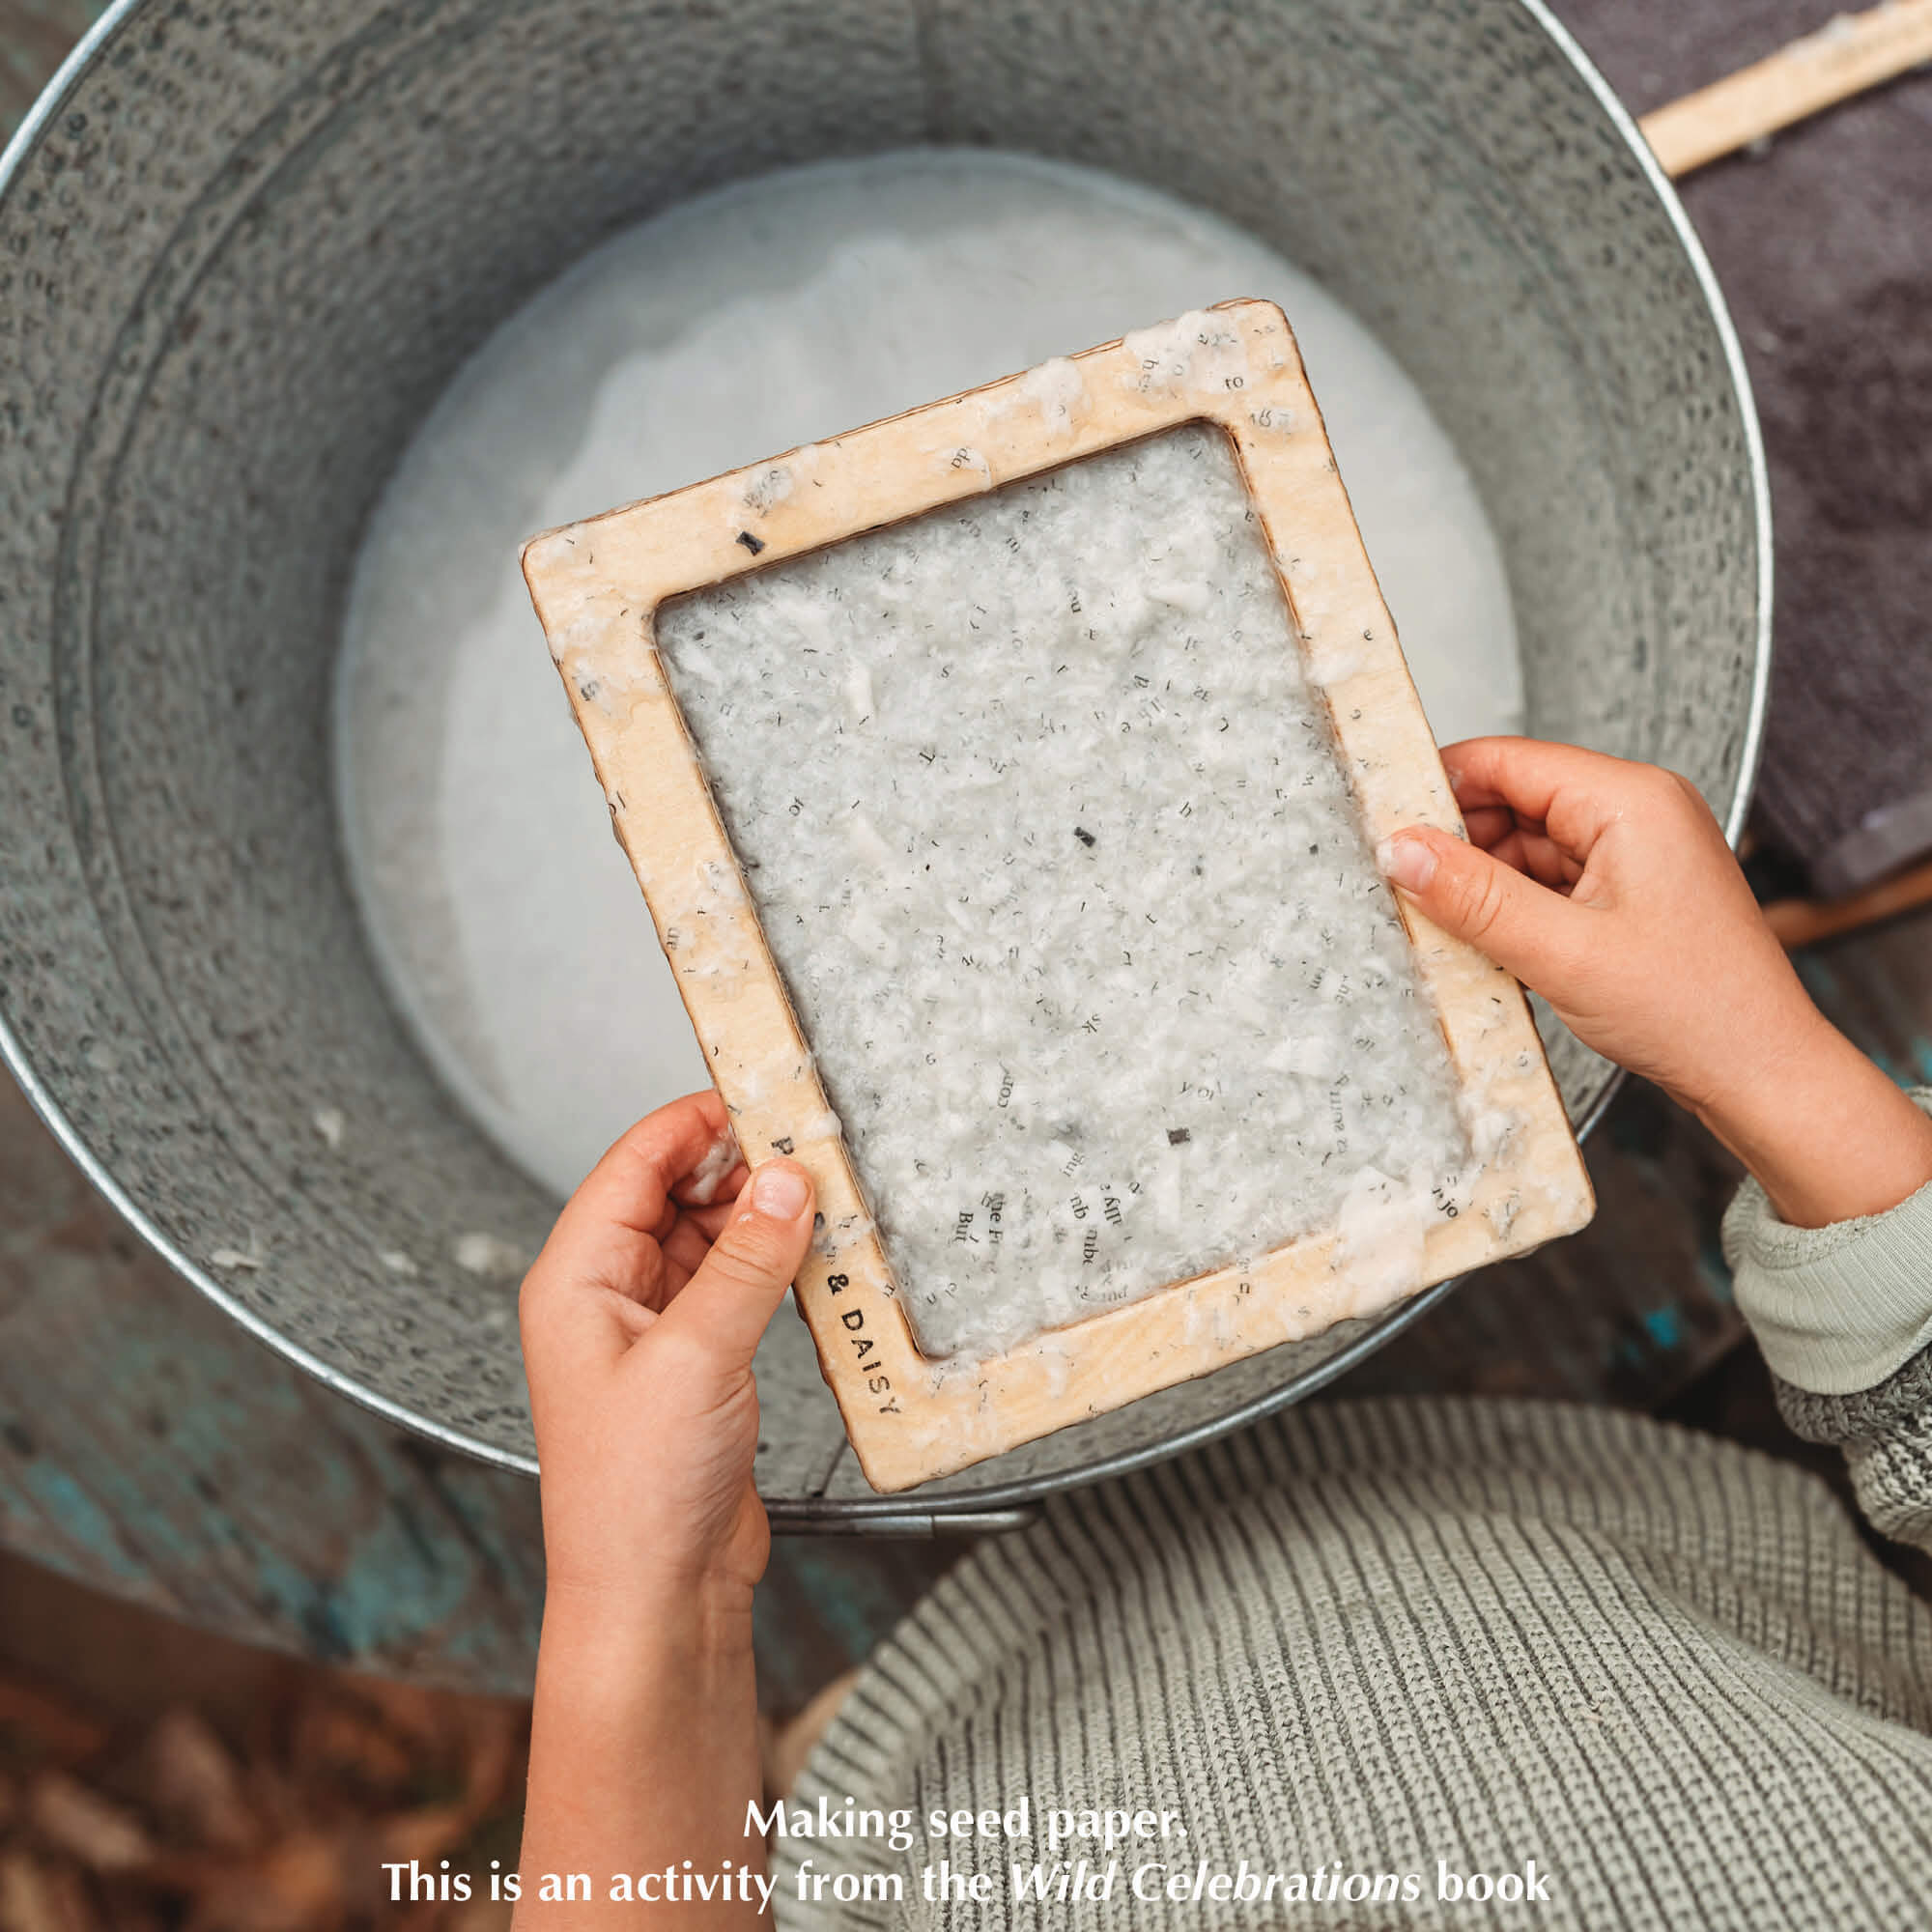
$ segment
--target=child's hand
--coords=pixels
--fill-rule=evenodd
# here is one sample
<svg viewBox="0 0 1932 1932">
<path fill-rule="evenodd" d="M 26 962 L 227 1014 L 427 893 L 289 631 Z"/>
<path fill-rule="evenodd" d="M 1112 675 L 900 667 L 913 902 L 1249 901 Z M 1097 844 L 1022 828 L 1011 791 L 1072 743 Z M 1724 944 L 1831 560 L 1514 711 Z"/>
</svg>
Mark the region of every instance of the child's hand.
<svg viewBox="0 0 1932 1932">
<path fill-rule="evenodd" d="M 1738 1084 L 1771 1076 L 1824 1025 L 1761 915 L 1711 811 L 1693 786 L 1671 772 L 1571 747 L 1519 738 L 1483 738 L 1445 747 L 1442 758 L 1468 826 L 1469 844 L 1420 827 L 1396 834 L 1379 855 L 1388 876 L 1435 924 L 1476 945 L 1543 996 L 1579 1038 L 1696 1110 L 1723 1107 Z"/>
<path fill-rule="evenodd" d="M 663 1107 L 624 1134 L 572 1197 L 522 1288 L 522 1334 L 541 1471 L 549 1601 L 553 1613 L 570 1602 L 587 1602 L 601 1613 L 649 1613 L 673 1599 L 686 1606 L 717 1597 L 744 1610 L 769 1553 L 769 1528 L 752 1479 L 759 1418 L 751 1364 L 759 1340 L 807 1250 L 813 1221 L 811 1182 L 797 1163 L 775 1159 L 748 1179 L 742 1162 L 726 1176 L 716 1206 L 691 1203 L 704 1188 L 692 1179 L 727 1126 L 724 1106 L 708 1091 Z"/>
<path fill-rule="evenodd" d="M 760 1792 L 751 1595 L 769 1554 L 769 1528 L 752 1478 L 759 1424 L 752 1357 L 810 1242 L 813 1214 L 810 1178 L 792 1161 L 730 1170 L 714 1206 L 703 1180 L 727 1123 L 723 1102 L 707 1092 L 662 1108 L 623 1135 L 575 1193 L 523 1286 L 521 1328 L 539 1455 L 548 1577 L 522 1852 L 525 1890 L 516 1925 L 656 1923 L 675 1912 L 709 1925 L 764 1923 L 753 1874 L 763 1874 L 763 1843 L 744 1835 L 748 1805 Z M 581 1870 L 656 1873 L 690 1867 L 741 1876 L 711 1907 L 653 1904 L 546 1906 L 536 1894 L 535 1873 Z"/>
<path fill-rule="evenodd" d="M 1689 781 L 1661 769 L 1529 738 L 1484 738 L 1446 747 L 1442 757 L 1468 825 L 1469 843 L 1419 826 L 1396 833 L 1378 855 L 1388 877 L 1434 924 L 1475 945 L 1542 995 L 1578 1037 L 1604 1054 L 1659 1084 L 1703 1120 L 1757 1175 L 1785 1219 L 1814 1225 L 1892 1207 L 1932 1176 L 1932 1124 L 1819 1014 L 1761 915 L 1708 807 Z"/>
</svg>

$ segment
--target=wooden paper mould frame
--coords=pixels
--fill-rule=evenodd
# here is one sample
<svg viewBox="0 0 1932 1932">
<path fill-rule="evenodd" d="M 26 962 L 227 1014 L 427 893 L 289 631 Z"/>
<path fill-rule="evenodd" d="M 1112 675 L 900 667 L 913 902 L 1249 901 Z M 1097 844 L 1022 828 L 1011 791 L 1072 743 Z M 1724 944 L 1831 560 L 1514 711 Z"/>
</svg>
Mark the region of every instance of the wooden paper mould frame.
<svg viewBox="0 0 1932 1932">
<path fill-rule="evenodd" d="M 879 1492 L 899 1491 L 1333 1323 L 1338 1279 L 1331 1230 L 1303 1236 L 1249 1266 L 1221 1267 L 1032 1339 L 979 1364 L 929 1360 L 919 1351 L 858 1180 L 654 644 L 654 612 L 668 599 L 1188 422 L 1216 424 L 1230 439 L 1315 683 L 1326 693 L 1341 756 L 1372 841 L 1407 823 L 1463 829 L 1283 314 L 1272 303 L 1243 299 L 1048 366 L 1056 381 L 1019 375 L 750 468 L 535 537 L 523 552 L 525 575 L 613 814 L 746 1158 L 784 1151 L 812 1173 L 822 1220 L 795 1291 L 865 1475 Z M 1520 990 L 1507 974 L 1404 905 L 1400 909 L 1464 1094 L 1515 1123 L 1475 1178 L 1469 1208 L 1432 1226 L 1419 1288 L 1576 1231 L 1595 1208 L 1589 1181 Z"/>
</svg>

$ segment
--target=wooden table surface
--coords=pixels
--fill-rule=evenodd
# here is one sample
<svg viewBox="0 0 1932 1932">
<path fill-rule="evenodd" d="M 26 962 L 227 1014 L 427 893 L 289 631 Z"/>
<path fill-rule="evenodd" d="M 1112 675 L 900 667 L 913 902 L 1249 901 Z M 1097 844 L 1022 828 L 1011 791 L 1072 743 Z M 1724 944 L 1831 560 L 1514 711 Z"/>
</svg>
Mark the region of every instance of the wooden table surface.
<svg viewBox="0 0 1932 1932">
<path fill-rule="evenodd" d="M 153 1258 L 83 1181 L 0 1075 L 0 1543 L 70 1577 L 247 1641 L 456 1688 L 521 1691 L 529 1684 L 543 1569 L 534 1486 L 433 1449 L 340 1400 L 258 1346 Z M 1587 1149 L 1602 1210 L 1584 1236 L 1468 1280 L 1439 1311 L 1358 1369 L 1324 1399 L 1423 1390 L 1544 1395 L 1652 1407 L 1667 1402 L 1740 1341 L 1716 1229 L 1736 1173 L 1720 1151 L 1652 1091 L 1634 1084 L 1620 1095 Z M 762 1693 L 771 1709 L 792 1710 L 847 1662 L 856 1662 L 959 1548 L 825 1540 L 781 1543 L 757 1607 Z M 1819 1002 L 1901 1081 L 1932 1080 L 1932 913 L 1814 949 L 1801 964 Z M 11 128 L 96 8 L 74 0 L 0 0 L 0 128 Z"/>
</svg>

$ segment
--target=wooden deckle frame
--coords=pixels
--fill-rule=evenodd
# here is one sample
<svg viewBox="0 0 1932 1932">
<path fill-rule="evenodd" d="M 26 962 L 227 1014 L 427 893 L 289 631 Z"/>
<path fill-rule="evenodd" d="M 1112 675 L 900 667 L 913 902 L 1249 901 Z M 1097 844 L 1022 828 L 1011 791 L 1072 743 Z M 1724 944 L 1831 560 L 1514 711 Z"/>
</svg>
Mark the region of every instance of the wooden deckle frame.
<svg viewBox="0 0 1932 1932">
<path fill-rule="evenodd" d="M 1270 302 L 1238 301 L 804 449 L 534 538 L 523 553 L 526 577 L 614 817 L 746 1157 L 790 1152 L 814 1175 L 823 1222 L 796 1292 L 866 1476 L 880 1492 L 905 1489 L 1358 1313 L 1333 1230 L 1300 1238 L 1250 1267 L 1226 1266 L 1035 1338 L 988 1361 L 930 1360 L 919 1351 L 845 1148 L 654 645 L 654 613 L 668 599 L 1186 422 L 1217 424 L 1230 439 L 1315 680 L 1331 705 L 1340 755 L 1372 840 L 1410 822 L 1463 828 L 1284 316 Z M 1418 1288 L 1577 1230 L 1594 1209 L 1587 1177 L 1520 988 L 1504 972 L 1404 908 L 1403 915 L 1468 1107 L 1512 1124 L 1474 1179 L 1467 1208 L 1431 1227 Z"/>
</svg>

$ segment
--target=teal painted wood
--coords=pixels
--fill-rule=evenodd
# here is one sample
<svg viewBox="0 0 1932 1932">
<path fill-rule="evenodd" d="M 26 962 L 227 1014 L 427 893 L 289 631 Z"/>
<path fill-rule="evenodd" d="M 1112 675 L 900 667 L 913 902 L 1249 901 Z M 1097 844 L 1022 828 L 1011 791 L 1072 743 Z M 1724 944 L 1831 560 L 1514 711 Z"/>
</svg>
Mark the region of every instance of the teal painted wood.
<svg viewBox="0 0 1932 1932">
<path fill-rule="evenodd" d="M 543 1586 L 535 1485 L 410 1439 L 334 1395 L 254 1342 L 164 1267 L 92 1192 L 11 1086 L 0 1079 L 0 1543 L 69 1576 L 223 1634 L 339 1663 L 476 1691 L 525 1691 L 529 1684 Z"/>
<path fill-rule="evenodd" d="M 1894 1079 L 1904 1086 L 1932 1085 L 1932 908 L 1924 908 L 1871 930 L 1811 947 L 1797 957 L 1801 975 L 1817 1005 Z"/>
</svg>

